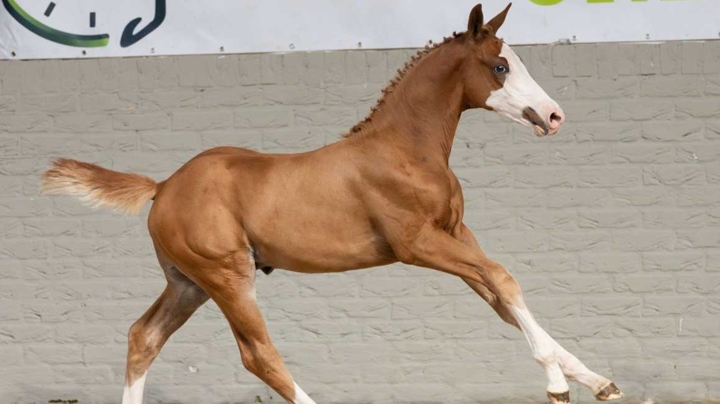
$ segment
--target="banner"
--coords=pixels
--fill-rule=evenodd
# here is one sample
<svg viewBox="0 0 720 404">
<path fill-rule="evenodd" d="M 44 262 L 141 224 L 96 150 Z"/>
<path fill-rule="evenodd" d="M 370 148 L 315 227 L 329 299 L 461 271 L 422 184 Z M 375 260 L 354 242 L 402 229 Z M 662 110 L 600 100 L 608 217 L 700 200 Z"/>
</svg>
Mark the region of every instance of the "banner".
<svg viewBox="0 0 720 404">
<path fill-rule="evenodd" d="M 465 31 L 468 13 L 478 0 L 182 0 L 0 0 L 0 59 L 69 58 L 121 56 L 308 51 L 319 50 L 409 48 L 422 47 L 430 39 L 438 41 L 456 31 Z M 702 39 L 717 39 L 720 35 L 720 0 L 516 0 L 499 35 L 511 44 L 534 44 L 561 41 L 582 42 L 651 41 Z M 483 9 L 487 20 L 503 9 L 507 1 L 485 0 Z"/>
</svg>

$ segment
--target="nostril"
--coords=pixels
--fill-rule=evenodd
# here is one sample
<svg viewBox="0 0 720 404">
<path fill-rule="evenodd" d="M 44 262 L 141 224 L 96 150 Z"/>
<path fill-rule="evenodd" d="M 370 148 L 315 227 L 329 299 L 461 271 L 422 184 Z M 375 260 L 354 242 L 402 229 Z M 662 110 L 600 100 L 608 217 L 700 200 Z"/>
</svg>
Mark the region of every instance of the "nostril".
<svg viewBox="0 0 720 404">
<path fill-rule="evenodd" d="M 549 126 L 556 127 L 560 125 L 562 123 L 563 119 L 562 115 L 561 115 L 556 112 L 552 112 L 549 118 Z"/>
</svg>

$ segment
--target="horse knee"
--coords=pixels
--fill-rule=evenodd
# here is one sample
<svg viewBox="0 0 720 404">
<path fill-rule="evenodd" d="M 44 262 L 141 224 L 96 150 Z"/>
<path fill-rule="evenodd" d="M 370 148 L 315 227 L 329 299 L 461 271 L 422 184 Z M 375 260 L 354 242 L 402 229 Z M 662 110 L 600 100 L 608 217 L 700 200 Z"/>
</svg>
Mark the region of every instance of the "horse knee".
<svg viewBox="0 0 720 404">
<path fill-rule="evenodd" d="M 252 373 L 257 375 L 260 370 L 262 366 L 260 362 L 257 357 L 244 351 L 241 354 L 242 363 L 245 369 Z"/>
<path fill-rule="evenodd" d="M 261 373 L 270 372 L 272 365 L 272 355 L 274 351 L 274 348 L 264 346 L 261 344 L 254 343 L 250 345 L 243 345 L 241 348 L 241 359 L 244 367 L 250 372 L 256 375 L 260 376 Z"/>
<path fill-rule="evenodd" d="M 533 357 L 536 362 L 542 366 L 548 366 L 557 363 L 556 354 L 555 349 L 549 341 L 538 341 L 536 345 L 533 350 Z"/>
<path fill-rule="evenodd" d="M 143 358 L 151 360 L 155 358 L 159 352 L 160 348 L 160 344 L 152 338 L 146 324 L 140 320 L 131 325 L 128 334 L 128 338 L 129 354 L 131 358 Z"/>
<path fill-rule="evenodd" d="M 485 279 L 485 283 L 492 294 L 502 303 L 508 305 L 515 305 L 518 299 L 522 299 L 522 291 L 519 284 L 509 271 L 501 265 L 495 263 L 483 269 L 481 276 Z"/>
</svg>

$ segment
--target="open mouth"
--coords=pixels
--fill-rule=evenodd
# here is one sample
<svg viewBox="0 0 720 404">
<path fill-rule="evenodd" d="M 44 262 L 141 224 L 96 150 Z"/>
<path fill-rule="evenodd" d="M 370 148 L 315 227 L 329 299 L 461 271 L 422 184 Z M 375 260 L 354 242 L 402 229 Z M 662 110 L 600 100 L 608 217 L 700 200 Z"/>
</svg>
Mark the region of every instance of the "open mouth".
<svg viewBox="0 0 720 404">
<path fill-rule="evenodd" d="M 522 117 L 530 123 L 534 131 L 537 136 L 545 136 L 549 134 L 549 129 L 546 123 L 532 107 L 527 107 L 523 110 Z"/>
</svg>

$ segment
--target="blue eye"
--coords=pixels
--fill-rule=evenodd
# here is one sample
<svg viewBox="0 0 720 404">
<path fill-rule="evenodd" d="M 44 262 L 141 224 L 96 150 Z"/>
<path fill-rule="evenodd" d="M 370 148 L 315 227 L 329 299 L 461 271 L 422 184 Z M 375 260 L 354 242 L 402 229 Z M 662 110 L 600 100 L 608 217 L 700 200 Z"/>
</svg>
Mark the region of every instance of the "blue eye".
<svg viewBox="0 0 720 404">
<path fill-rule="evenodd" d="M 508 71 L 507 67 L 506 67 L 503 65 L 497 65 L 494 70 L 496 73 L 501 74 L 507 73 Z"/>
</svg>

